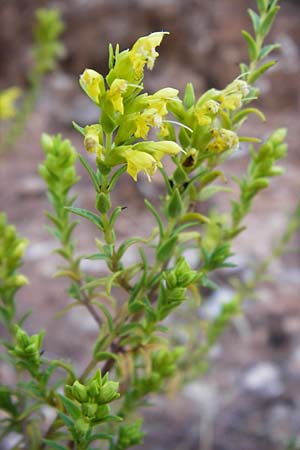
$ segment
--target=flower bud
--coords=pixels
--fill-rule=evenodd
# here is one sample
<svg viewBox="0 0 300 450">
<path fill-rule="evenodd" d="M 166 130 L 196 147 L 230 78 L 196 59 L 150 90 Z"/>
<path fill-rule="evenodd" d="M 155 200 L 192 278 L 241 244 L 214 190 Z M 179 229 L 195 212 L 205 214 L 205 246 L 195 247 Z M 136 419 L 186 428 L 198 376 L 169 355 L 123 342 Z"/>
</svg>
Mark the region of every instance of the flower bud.
<svg viewBox="0 0 300 450">
<path fill-rule="evenodd" d="M 181 197 L 177 188 L 173 191 L 168 206 L 168 213 L 169 217 L 173 218 L 177 217 L 181 214 L 183 207 L 183 205 Z"/>
<path fill-rule="evenodd" d="M 81 403 L 86 402 L 88 398 L 87 391 L 86 387 L 77 380 L 76 380 L 72 386 L 71 389 L 72 396 L 79 402 Z"/>
<path fill-rule="evenodd" d="M 99 103 L 99 97 L 103 95 L 105 91 L 104 81 L 103 76 L 94 70 L 90 69 L 86 69 L 80 77 L 79 83 L 82 88 L 86 93 L 94 102 Z"/>
<path fill-rule="evenodd" d="M 96 419 L 100 420 L 103 419 L 108 416 L 110 411 L 110 407 L 106 404 L 105 404 L 98 407 L 96 413 Z"/>
<path fill-rule="evenodd" d="M 92 418 L 96 415 L 98 408 L 99 407 L 97 403 L 93 403 L 87 402 L 82 404 L 82 411 L 83 415 L 87 417 Z"/>
<path fill-rule="evenodd" d="M 120 395 L 117 391 L 119 387 L 119 383 L 117 382 L 110 381 L 103 385 L 97 397 L 97 401 L 100 405 L 101 404 L 109 403 L 118 398 Z"/>
<path fill-rule="evenodd" d="M 103 213 L 107 213 L 109 210 L 111 206 L 110 198 L 109 195 L 101 192 L 102 193 L 97 194 L 96 197 L 96 208 L 99 212 Z"/>
</svg>

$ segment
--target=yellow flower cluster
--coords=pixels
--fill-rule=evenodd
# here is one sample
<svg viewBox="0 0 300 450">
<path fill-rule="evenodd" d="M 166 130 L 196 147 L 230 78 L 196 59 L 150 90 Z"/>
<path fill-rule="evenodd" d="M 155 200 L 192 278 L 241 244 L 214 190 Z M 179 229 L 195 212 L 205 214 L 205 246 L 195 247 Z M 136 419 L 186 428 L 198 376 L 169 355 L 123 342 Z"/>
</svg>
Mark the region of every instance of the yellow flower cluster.
<svg viewBox="0 0 300 450">
<path fill-rule="evenodd" d="M 217 99 L 220 103 L 221 110 L 222 109 L 234 110 L 241 107 L 243 99 L 247 97 L 250 91 L 248 83 L 242 80 L 235 80 L 227 86 L 221 93 Z"/>
<path fill-rule="evenodd" d="M 20 88 L 16 87 L 12 87 L 0 92 L 0 119 L 7 119 L 12 118 L 16 115 L 15 101 L 20 97 L 22 92 Z"/>
<path fill-rule="evenodd" d="M 202 126 L 211 125 L 211 124 L 218 113 L 220 108 L 220 104 L 217 102 L 213 100 L 207 100 L 202 106 L 198 108 L 196 106 L 194 113 L 199 125 Z"/>
<path fill-rule="evenodd" d="M 234 150 L 237 148 L 239 144 L 239 140 L 237 134 L 233 131 L 222 128 L 218 129 L 213 129 L 212 132 L 213 138 L 208 145 L 208 150 L 214 151 L 218 153 L 222 153 L 228 150 Z"/>
</svg>

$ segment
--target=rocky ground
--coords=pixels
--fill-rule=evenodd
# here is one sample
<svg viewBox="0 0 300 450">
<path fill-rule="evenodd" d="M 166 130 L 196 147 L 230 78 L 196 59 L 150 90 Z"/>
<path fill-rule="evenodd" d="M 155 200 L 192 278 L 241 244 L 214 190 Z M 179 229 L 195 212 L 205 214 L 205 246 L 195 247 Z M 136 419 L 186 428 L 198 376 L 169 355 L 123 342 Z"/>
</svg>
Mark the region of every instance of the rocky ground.
<svg viewBox="0 0 300 450">
<path fill-rule="evenodd" d="M 82 151 L 81 138 L 73 132 L 70 125 L 72 120 L 82 123 L 93 122 L 96 113 L 77 86 L 78 75 L 86 66 L 105 71 L 107 42 L 119 42 L 128 47 L 135 38 L 151 31 L 165 29 L 172 32 L 161 49 L 161 56 L 151 78 L 147 78 L 145 83 L 150 89 L 173 84 L 183 89 L 186 81 L 194 81 L 198 93 L 211 86 L 222 87 L 238 74 L 237 63 L 245 57 L 245 48 L 239 35 L 241 27 L 249 27 L 245 10 L 254 1 L 238 0 L 84 0 L 45 2 L 34 0 L 22 0 L 22 12 L 17 0 L 4 1 L 0 7 L 1 20 L 0 33 L 3 71 L 0 77 L 0 89 L 16 83 L 26 86 L 26 67 L 30 61 L 30 28 L 34 9 L 38 6 L 52 4 L 62 9 L 66 25 L 65 39 L 66 55 L 57 72 L 47 77 L 35 111 L 17 145 L 0 156 L 0 209 L 6 211 L 10 221 L 16 224 L 20 233 L 31 239 L 25 260 L 25 271 L 32 283 L 19 295 L 19 312 L 31 307 L 33 312 L 29 327 L 33 332 L 42 327 L 47 329 L 45 348 L 49 356 L 76 359 L 79 368 L 85 364 L 88 355 L 86 343 L 92 341 L 96 331 L 92 320 L 75 311 L 60 319 L 53 318 L 67 300 L 64 281 L 52 281 L 58 259 L 51 253 L 56 244 L 45 229 L 44 211 L 48 208 L 44 186 L 37 174 L 37 166 L 43 157 L 39 144 L 40 132 L 62 132 Z M 235 320 L 211 355 L 211 368 L 207 374 L 186 386 L 183 393 L 175 398 L 157 399 L 156 406 L 145 411 L 145 427 L 149 432 L 141 449 L 154 450 L 285 450 L 287 439 L 300 434 L 300 238 L 297 234 L 291 244 L 293 251 L 273 263 L 270 269 L 270 280 L 259 286 L 256 293 L 245 301 L 245 315 Z M 253 126 L 257 134 L 264 136 L 279 125 L 289 127 L 289 154 L 284 163 L 287 172 L 279 179 L 274 179 L 271 188 L 262 193 L 248 219 L 246 232 L 238 239 L 234 249 L 241 269 L 238 275 L 243 278 L 252 266 L 267 256 L 285 228 L 288 218 L 299 199 L 300 178 L 299 129 L 300 89 L 300 8 L 298 2 L 285 0 L 282 4 L 282 11 L 270 38 L 282 44 L 276 68 L 261 82 L 262 98 L 260 102 L 268 118 L 267 125 L 255 120 L 247 126 L 249 132 Z M 119 237 L 124 238 L 133 227 L 144 236 L 152 226 L 143 207 L 143 195 L 155 200 L 159 194 L 161 183 L 158 176 L 151 185 L 142 180 L 136 185 L 124 177 L 114 201 L 129 206 L 119 226 Z M 87 223 L 78 227 L 80 249 L 93 252 L 93 230 Z M 242 152 L 228 162 L 225 170 L 228 177 L 241 173 L 247 162 L 247 152 Z M 83 175 L 79 184 L 80 204 L 87 208 L 94 206 L 88 179 Z M 222 279 L 220 293 L 210 300 L 212 305 L 225 301 L 231 293 L 226 274 Z M 215 203 L 223 208 L 225 200 L 221 196 Z M 6 377 L 10 374 L 0 368 L 0 376 Z M 95 270 L 95 266 L 86 264 L 86 270 Z"/>
</svg>

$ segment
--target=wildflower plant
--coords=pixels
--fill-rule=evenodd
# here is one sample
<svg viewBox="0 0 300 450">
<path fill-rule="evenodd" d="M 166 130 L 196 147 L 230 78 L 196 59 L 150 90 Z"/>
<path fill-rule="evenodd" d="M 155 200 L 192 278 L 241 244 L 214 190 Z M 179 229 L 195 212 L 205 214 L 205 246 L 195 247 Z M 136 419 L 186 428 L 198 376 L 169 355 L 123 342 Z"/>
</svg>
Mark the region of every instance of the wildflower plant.
<svg viewBox="0 0 300 450">
<path fill-rule="evenodd" d="M 264 121 L 264 114 L 252 105 L 260 93 L 254 82 L 275 62 L 264 59 L 278 46 L 263 44 L 278 10 L 277 0 L 257 0 L 258 12 L 249 11 L 255 34 L 243 32 L 249 51 L 249 64 L 241 64 L 241 74 L 221 90 L 211 89 L 197 98 L 191 83 L 187 84 L 183 99 L 176 88 L 167 87 L 150 94 L 144 91 L 143 78 L 145 69 L 152 70 L 158 55 L 158 48 L 168 33 L 156 32 L 138 39 L 128 51 L 109 45 L 109 71 L 105 77 L 93 69 L 86 69 L 80 77 L 80 86 L 99 109 L 99 121 L 91 124 L 73 124 L 81 135 L 86 152 L 95 155 L 93 164 L 86 155 L 78 154 L 70 142 L 59 136 L 42 135 L 42 143 L 46 157 L 39 171 L 47 186 L 51 209 L 47 214 L 50 232 L 60 243 L 56 251 L 64 261 L 57 274 L 70 280 L 69 294 L 73 301 L 64 308 L 63 314 L 75 307 L 86 307 L 99 327 L 88 365 L 78 374 L 71 363 L 50 359 L 41 351 L 44 332 L 31 336 L 22 328 L 25 318 L 17 320 L 15 314 L 15 293 L 27 280 L 18 272 L 26 243 L 6 221 L 5 216 L 1 216 L 0 267 L 1 319 L 7 329 L 8 338 L 2 342 L 7 351 L 5 358 L 17 370 L 16 386 L 2 386 L 0 393 L 0 406 L 4 413 L 2 437 L 14 431 L 20 436 L 16 448 L 64 450 L 74 448 L 78 450 L 100 448 L 112 450 L 124 450 L 142 442 L 143 435 L 138 410 L 151 394 L 164 392 L 172 379 L 179 376 L 185 360 L 187 343 L 177 342 L 167 325 L 174 311 L 191 302 L 199 310 L 199 288 L 215 286 L 211 276 L 214 270 L 231 266 L 231 243 L 245 228 L 244 221 L 257 194 L 268 186 L 271 178 L 283 172 L 277 163 L 286 153 L 285 130 L 279 129 L 262 142 L 259 138 L 244 136 L 239 130 L 249 115 L 254 114 Z M 122 219 L 124 205 L 112 205 L 111 195 L 121 177 L 128 177 L 128 183 L 136 181 L 142 172 L 150 181 L 157 172 L 161 174 L 165 188 L 158 207 L 146 199 L 145 206 L 156 224 L 150 236 L 131 236 L 123 241 L 117 235 L 116 222 Z M 195 364 L 205 361 L 206 354 L 235 314 L 240 313 L 242 297 L 237 295 L 212 322 L 198 318 L 201 333 L 195 353 Z M 238 150 L 241 142 L 250 142 L 249 167 L 241 179 L 235 179 L 240 193 L 237 199 L 227 186 L 221 165 Z M 95 198 L 93 211 L 82 208 L 80 199 L 73 192 L 78 178 L 75 165 L 78 159 L 84 167 L 90 179 Z M 79 217 L 89 221 L 95 226 L 95 253 L 80 256 L 76 250 L 76 228 Z M 232 197 L 232 207 L 225 215 L 215 211 L 204 212 L 203 204 L 222 190 Z M 81 263 L 83 259 L 106 262 L 106 272 L 102 277 L 85 274 Z M 52 408 L 58 413 L 48 428 L 44 430 L 41 408 L 44 404 Z M 191 247 L 197 252 L 199 260 L 197 267 L 191 267 L 184 252 Z M 139 256 L 136 262 L 129 264 L 124 256 L 132 246 L 138 246 Z M 52 383 L 52 375 L 58 371 L 60 378 Z M 168 171 L 164 165 L 165 158 L 169 158 Z"/>
<path fill-rule="evenodd" d="M 32 57 L 32 63 L 27 74 L 27 79 L 28 87 L 25 92 L 21 88 L 14 86 L 0 92 L 0 121 L 12 120 L 6 133 L 3 133 L 0 145 L 0 151 L 5 149 L 12 145 L 15 141 L 22 133 L 33 110 L 40 92 L 43 80 L 46 74 L 54 70 L 58 60 L 63 54 L 64 50 L 60 37 L 64 27 L 59 11 L 55 9 L 40 8 L 35 11 L 35 17 L 33 43 L 31 51 Z M 15 101 L 20 98 L 20 106 L 16 109 Z"/>
</svg>

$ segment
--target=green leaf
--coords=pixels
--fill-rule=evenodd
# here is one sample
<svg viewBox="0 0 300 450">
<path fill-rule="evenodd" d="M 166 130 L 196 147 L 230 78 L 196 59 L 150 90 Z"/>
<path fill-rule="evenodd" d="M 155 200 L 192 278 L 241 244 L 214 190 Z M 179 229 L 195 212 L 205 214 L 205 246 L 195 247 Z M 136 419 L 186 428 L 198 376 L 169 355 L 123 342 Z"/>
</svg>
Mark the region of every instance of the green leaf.
<svg viewBox="0 0 300 450">
<path fill-rule="evenodd" d="M 249 9 L 248 9 L 248 13 L 250 17 L 252 22 L 253 28 L 256 34 L 258 34 L 259 29 L 260 25 L 260 18 L 253 10 Z"/>
<path fill-rule="evenodd" d="M 66 410 L 71 417 L 75 420 L 80 418 L 81 416 L 81 409 L 71 400 L 67 397 L 61 394 L 58 394 Z"/>
<path fill-rule="evenodd" d="M 259 77 L 269 69 L 275 65 L 277 61 L 274 61 L 274 60 L 264 64 L 250 75 L 249 77 L 249 81 L 250 83 L 254 83 Z"/>
<path fill-rule="evenodd" d="M 217 193 L 220 192 L 232 193 L 232 189 L 224 186 L 218 185 L 214 185 L 212 186 L 208 186 L 203 189 L 202 190 L 199 195 L 199 197 L 198 197 L 200 201 L 206 201 Z"/>
<path fill-rule="evenodd" d="M 117 219 L 122 211 L 125 209 L 119 206 L 117 207 L 116 207 L 112 213 L 110 218 L 109 221 L 109 225 L 113 228 Z"/>
<path fill-rule="evenodd" d="M 259 109 L 255 108 L 247 108 L 240 111 L 236 114 L 234 116 L 232 120 L 233 124 L 235 124 L 239 123 L 246 118 L 247 118 L 248 115 L 253 113 L 260 117 L 260 118 L 262 121 L 266 121 L 266 117 L 265 116 Z"/>
<path fill-rule="evenodd" d="M 268 4 L 268 0 L 257 0 L 257 4 L 259 11 L 261 14 L 267 10 Z"/>
<path fill-rule="evenodd" d="M 158 261 L 160 262 L 164 262 L 168 260 L 172 255 L 175 246 L 177 241 L 177 235 L 172 235 L 168 240 L 158 247 L 156 255 Z"/>
<path fill-rule="evenodd" d="M 111 359 L 116 360 L 114 361 L 118 362 L 118 357 L 115 353 L 109 352 L 97 352 L 94 354 L 94 358 L 98 360 L 96 361 L 105 361 Z"/>
<path fill-rule="evenodd" d="M 107 254 L 103 253 L 93 253 L 95 254 L 91 254 L 84 257 L 84 259 L 95 260 L 105 260 L 109 259 L 109 256 Z"/>
<path fill-rule="evenodd" d="M 96 192 L 100 192 L 99 182 L 95 173 L 92 168 L 89 164 L 83 157 L 82 155 L 78 154 L 79 159 L 82 164 L 89 174 L 92 181 L 94 185 Z"/>
<path fill-rule="evenodd" d="M 247 43 L 249 55 L 251 61 L 255 61 L 257 56 L 257 46 L 255 41 L 253 38 L 247 31 L 243 30 L 242 29 L 242 34 Z"/>
<path fill-rule="evenodd" d="M 270 10 L 266 16 L 262 21 L 260 25 L 259 32 L 265 37 L 266 37 L 270 30 L 273 22 L 276 16 L 276 15 L 280 8 L 279 6 L 275 6 L 275 7 L 270 9 Z"/>
<path fill-rule="evenodd" d="M 162 238 L 164 234 L 164 229 L 163 224 L 158 212 L 156 210 L 154 206 L 146 199 L 145 198 L 145 202 L 144 200 L 146 206 L 153 215 L 155 218 L 157 222 L 159 229 L 160 237 Z"/>
<path fill-rule="evenodd" d="M 109 311 L 105 305 L 97 301 L 92 301 L 91 303 L 93 304 L 101 310 L 105 316 L 107 320 L 110 334 L 111 333 L 112 335 L 114 331 L 114 326 L 113 319 Z"/>
<path fill-rule="evenodd" d="M 267 45 L 263 47 L 262 48 L 259 53 L 258 58 L 259 61 L 265 58 L 273 51 L 281 47 L 281 45 L 279 44 L 270 44 L 272 45 Z"/>
<path fill-rule="evenodd" d="M 95 225 L 102 231 L 103 231 L 103 225 L 101 220 L 98 215 L 82 208 L 72 207 L 65 207 L 65 209 L 88 220 Z"/>
<path fill-rule="evenodd" d="M 44 438 L 42 442 L 46 444 L 49 447 L 55 450 L 68 450 L 67 448 L 51 440 L 45 439 Z"/>
<path fill-rule="evenodd" d="M 97 433 L 93 435 L 87 440 L 88 445 L 89 444 L 94 441 L 99 439 L 103 440 L 107 440 L 112 441 L 112 435 L 105 433 Z"/>
<path fill-rule="evenodd" d="M 125 166 L 122 166 L 113 174 L 109 183 L 108 193 L 109 192 L 111 192 L 121 175 L 126 171 L 127 167 L 127 165 L 123 165 Z"/>
<path fill-rule="evenodd" d="M 84 136 L 85 136 L 85 132 L 83 127 L 79 126 L 75 121 L 72 121 L 72 126 L 73 124 L 74 129 Z"/>
</svg>

